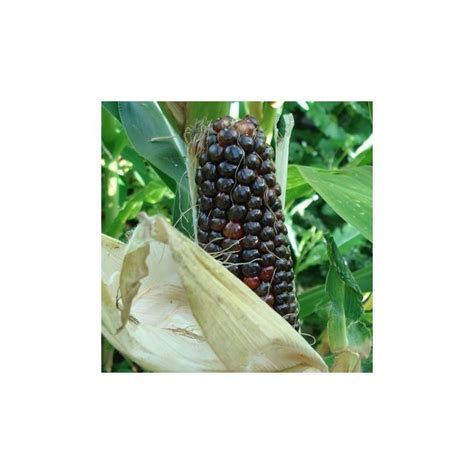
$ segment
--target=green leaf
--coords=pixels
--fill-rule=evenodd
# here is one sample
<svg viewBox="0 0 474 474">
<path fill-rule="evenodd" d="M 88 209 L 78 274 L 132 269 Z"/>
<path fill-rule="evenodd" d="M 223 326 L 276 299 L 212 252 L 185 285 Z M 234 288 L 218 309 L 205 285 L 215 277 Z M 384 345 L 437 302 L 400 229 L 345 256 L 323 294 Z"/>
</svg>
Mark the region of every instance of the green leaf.
<svg viewBox="0 0 474 474">
<path fill-rule="evenodd" d="M 304 180 L 326 201 L 329 206 L 347 222 L 351 224 L 355 227 L 368 239 L 372 241 L 372 166 L 361 166 L 353 169 L 329 170 L 318 169 L 305 166 L 292 165 L 290 168 L 296 168 Z M 293 170 L 288 173 L 294 180 Z M 296 188 L 295 183 L 292 188 Z M 298 183 L 301 181 L 295 179 Z"/>
<path fill-rule="evenodd" d="M 151 163 L 165 182 L 176 194 L 176 199 L 174 205 L 173 224 L 189 236 L 193 236 L 193 228 L 189 190 L 189 185 L 186 167 L 186 147 L 184 141 L 170 124 L 156 102 L 119 102 L 118 106 L 122 123 L 131 142 L 139 154 Z M 169 180 L 174 180 L 174 186 Z"/>
<path fill-rule="evenodd" d="M 332 352 L 335 353 L 348 348 L 349 342 L 347 334 L 346 321 L 348 319 L 354 321 L 362 317 L 364 313 L 362 303 L 362 293 L 356 281 L 339 251 L 331 235 L 327 234 L 325 237 L 327 242 L 327 249 L 330 266 L 326 282 L 326 291 L 330 300 L 329 318 L 327 327 L 329 344 Z"/>
<path fill-rule="evenodd" d="M 137 180 L 138 180 L 143 187 L 151 180 L 150 174 L 145 164 L 144 158 L 142 158 L 133 148 L 127 147 L 122 151 L 122 156 L 133 165 L 133 171 Z"/>
<path fill-rule="evenodd" d="M 367 149 L 358 154 L 354 159 L 347 164 L 345 168 L 347 169 L 349 168 L 353 168 L 359 166 L 372 165 L 373 161 L 373 151 L 372 147 L 371 147 Z"/>
<path fill-rule="evenodd" d="M 122 123 L 131 142 L 139 154 L 148 160 L 158 169 L 172 178 L 178 184 L 186 173 L 185 159 L 186 153 L 185 143 L 168 122 L 156 102 L 119 102 L 118 106 Z"/>
<path fill-rule="evenodd" d="M 116 119 L 120 121 L 120 116 L 118 106 L 118 102 L 110 102 L 104 101 L 106 102 L 102 102 L 102 106 L 106 108 Z"/>
<path fill-rule="evenodd" d="M 186 102 L 186 128 L 193 127 L 196 123 L 201 121 L 205 122 L 209 122 L 222 117 L 229 115 L 231 102 Z"/>
<path fill-rule="evenodd" d="M 335 241 L 340 251 L 341 255 L 345 255 L 351 250 L 353 246 L 360 244 L 365 239 L 358 230 L 349 224 L 345 224 L 343 227 L 335 229 L 333 235 Z M 318 265 L 327 260 L 328 257 L 325 244 L 321 243 L 312 247 L 312 248 L 302 261 L 297 261 L 296 274 L 312 266 Z"/>
<path fill-rule="evenodd" d="M 304 179 L 301 175 L 296 166 L 289 164 L 287 172 L 287 178 L 285 198 L 286 198 L 286 206 L 289 206 L 295 199 L 307 196 L 307 195 L 312 193 L 312 188 Z"/>
<path fill-rule="evenodd" d="M 325 285 L 320 285 L 305 291 L 298 296 L 298 300 L 300 307 L 299 317 L 304 320 L 310 320 L 315 311 L 323 307 L 329 303 L 329 297 L 325 290 Z M 367 292 L 372 291 L 372 267 L 371 265 L 353 273 L 353 276 L 356 280 L 358 285 L 362 292 Z"/>
<path fill-rule="evenodd" d="M 135 193 L 126 202 L 110 226 L 107 227 L 104 232 L 111 237 L 118 238 L 122 235 L 125 225 L 128 221 L 137 217 L 143 206 L 144 202 L 150 203 L 154 203 L 158 202 L 166 189 L 163 185 L 154 181 L 150 181 L 146 186 Z"/>
<path fill-rule="evenodd" d="M 128 143 L 128 138 L 121 124 L 109 110 L 102 106 L 101 112 L 102 126 L 101 135 L 102 143 L 110 153 L 113 158 L 117 158 Z"/>
<path fill-rule="evenodd" d="M 327 326 L 328 336 L 328 340 L 331 352 L 335 353 L 347 347 L 348 343 L 346 331 L 346 321 L 344 309 L 344 304 L 345 296 L 344 289 L 344 284 L 333 267 L 330 267 L 326 281 L 326 291 L 330 300 L 329 317 Z"/>
<path fill-rule="evenodd" d="M 372 342 L 372 334 L 370 329 L 361 321 L 353 321 L 348 325 L 347 330 L 347 334 L 349 346 L 349 350 L 357 353 L 363 358 L 367 358 L 370 353 Z"/>
</svg>

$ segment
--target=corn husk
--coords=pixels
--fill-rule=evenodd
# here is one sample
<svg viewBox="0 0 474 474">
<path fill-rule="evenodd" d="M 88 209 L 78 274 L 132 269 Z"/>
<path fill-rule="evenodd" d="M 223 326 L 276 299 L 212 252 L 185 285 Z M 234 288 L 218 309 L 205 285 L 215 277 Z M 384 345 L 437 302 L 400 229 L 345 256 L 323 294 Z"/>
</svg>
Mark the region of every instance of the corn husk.
<svg viewBox="0 0 474 474">
<path fill-rule="evenodd" d="M 286 322 L 243 283 L 197 245 L 168 224 L 163 218 L 140 215 L 140 222 L 127 246 L 105 236 L 102 241 L 103 251 L 103 313 L 102 322 L 103 334 L 115 348 L 144 368 L 151 371 L 191 372 L 218 371 L 243 372 L 306 371 L 327 372 L 327 366 L 317 352 Z M 114 297 L 120 295 L 117 304 Z"/>
</svg>

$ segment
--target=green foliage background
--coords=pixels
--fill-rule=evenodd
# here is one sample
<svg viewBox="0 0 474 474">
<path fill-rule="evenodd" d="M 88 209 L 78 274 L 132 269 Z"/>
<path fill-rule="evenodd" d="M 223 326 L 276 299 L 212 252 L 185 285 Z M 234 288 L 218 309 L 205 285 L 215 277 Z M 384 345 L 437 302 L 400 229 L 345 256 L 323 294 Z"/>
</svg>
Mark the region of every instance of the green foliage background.
<svg viewBox="0 0 474 474">
<path fill-rule="evenodd" d="M 303 333 L 307 333 L 308 342 L 321 338 L 327 325 L 331 310 L 331 298 L 324 286 L 331 266 L 324 235 L 331 235 L 338 251 L 343 257 L 359 286 L 366 304 L 362 316 L 352 323 L 363 324 L 366 331 L 372 330 L 372 309 L 369 303 L 372 289 L 372 245 L 371 238 L 372 216 L 372 102 L 285 102 L 280 113 L 293 115 L 295 123 L 290 142 L 286 205 L 287 223 L 295 266 L 297 292 L 303 323 Z M 166 104 L 146 103 L 138 115 L 133 112 L 138 103 L 123 103 L 109 102 L 102 105 L 102 232 L 126 242 L 128 232 L 136 226 L 138 213 L 144 211 L 151 215 L 158 213 L 166 216 L 185 232 L 190 230 L 190 212 L 183 217 L 183 208 L 187 201 L 186 192 L 187 180 L 174 180 L 173 173 L 182 173 L 184 146 L 182 134 L 186 125 L 175 122 Z M 139 367 L 125 359 L 103 340 L 103 370 L 119 372 L 140 371 Z M 239 116 L 259 106 L 271 131 L 273 122 L 279 116 L 265 103 L 239 103 Z M 215 103 L 206 109 L 209 114 L 221 115 L 231 103 Z M 162 156 L 174 156 L 177 162 L 174 169 L 163 169 Z M 148 132 L 153 137 L 175 137 L 155 144 L 140 136 Z M 184 109 L 188 117 L 202 113 L 202 107 L 195 106 Z M 362 362 L 362 371 L 372 371 L 372 356 Z M 327 361 L 331 364 L 333 355 L 327 354 Z M 181 193 L 180 199 L 175 199 L 176 193 Z M 277 126 L 282 125 L 282 117 Z"/>
</svg>

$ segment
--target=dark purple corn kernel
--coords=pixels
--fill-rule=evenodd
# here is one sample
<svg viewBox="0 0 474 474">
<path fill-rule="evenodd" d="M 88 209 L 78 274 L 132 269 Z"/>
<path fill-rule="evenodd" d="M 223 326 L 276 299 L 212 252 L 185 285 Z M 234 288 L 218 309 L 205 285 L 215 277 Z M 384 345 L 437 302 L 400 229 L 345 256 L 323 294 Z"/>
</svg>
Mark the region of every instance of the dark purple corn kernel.
<svg viewBox="0 0 474 474">
<path fill-rule="evenodd" d="M 270 206 L 273 212 L 280 210 L 282 207 L 281 199 L 277 198 L 274 203 Z"/>
<path fill-rule="evenodd" d="M 217 169 L 215 164 L 208 162 L 201 169 L 202 173 L 202 177 L 207 180 L 212 180 L 217 178 Z"/>
<path fill-rule="evenodd" d="M 286 259 L 278 258 L 275 263 L 275 265 L 278 271 L 279 270 L 286 271 L 287 264 L 287 260 Z"/>
<path fill-rule="evenodd" d="M 268 189 L 264 196 L 264 199 L 267 205 L 271 207 L 273 206 L 278 198 L 278 197 L 273 189 Z"/>
<path fill-rule="evenodd" d="M 275 222 L 275 218 L 274 214 L 270 211 L 266 210 L 268 211 L 265 211 L 262 217 L 262 225 L 267 226 L 273 226 Z"/>
<path fill-rule="evenodd" d="M 257 208 L 261 208 L 263 203 L 262 198 L 258 196 L 252 195 L 247 204 L 248 207 L 252 209 Z"/>
<path fill-rule="evenodd" d="M 222 249 L 230 251 L 239 251 L 240 249 L 240 245 L 238 240 L 230 239 L 227 238 L 222 241 Z"/>
<path fill-rule="evenodd" d="M 213 197 L 216 193 L 215 183 L 212 181 L 207 180 L 202 183 L 201 188 L 204 195 L 209 197 Z"/>
<path fill-rule="evenodd" d="M 273 253 L 275 249 L 275 245 L 273 241 L 269 240 L 268 241 L 262 242 L 259 247 L 259 251 L 263 254 L 268 253 L 273 254 Z"/>
<path fill-rule="evenodd" d="M 290 293 L 289 292 L 285 292 L 280 294 L 275 297 L 275 303 L 278 304 L 288 303 L 290 297 Z"/>
<path fill-rule="evenodd" d="M 222 231 L 224 228 L 226 224 L 226 219 L 212 218 L 209 221 L 209 226 L 211 230 L 216 231 Z"/>
<path fill-rule="evenodd" d="M 216 188 L 218 192 L 220 192 L 229 193 L 233 187 L 235 183 L 233 179 L 229 178 L 219 178 L 216 183 Z"/>
<path fill-rule="evenodd" d="M 223 238 L 223 236 L 221 232 L 215 231 L 210 231 L 209 234 L 208 238 L 208 242 L 211 243 L 219 244 L 222 242 Z"/>
<path fill-rule="evenodd" d="M 217 143 L 217 135 L 214 133 L 209 133 L 207 137 L 207 145 L 210 146 L 216 143 Z"/>
<path fill-rule="evenodd" d="M 274 173 L 268 173 L 263 176 L 266 182 L 266 183 L 269 187 L 273 187 L 276 183 L 276 177 Z"/>
<path fill-rule="evenodd" d="M 265 151 L 267 147 L 266 141 L 260 137 L 257 137 L 254 141 L 254 150 L 260 155 L 262 155 Z"/>
<path fill-rule="evenodd" d="M 232 192 L 232 199 L 237 203 L 244 203 L 248 202 L 251 196 L 251 191 L 249 187 L 241 185 L 237 185 Z"/>
<path fill-rule="evenodd" d="M 275 232 L 273 228 L 268 226 L 267 226 L 263 228 L 260 234 L 260 239 L 263 241 L 273 240 L 275 236 Z"/>
<path fill-rule="evenodd" d="M 276 183 L 273 188 L 275 192 L 277 195 L 278 196 L 282 195 L 281 194 L 281 186 L 277 183 Z"/>
<path fill-rule="evenodd" d="M 245 157 L 244 163 L 249 169 L 258 170 L 261 168 L 262 162 L 261 158 L 256 154 L 255 153 L 251 153 Z"/>
<path fill-rule="evenodd" d="M 224 157 L 229 163 L 233 164 L 238 165 L 244 156 L 244 151 L 239 147 L 235 145 L 231 145 L 226 148 L 224 153 Z"/>
<path fill-rule="evenodd" d="M 273 160 L 274 158 L 274 151 L 272 147 L 266 147 L 264 151 L 261 155 L 262 159 L 265 160 Z"/>
<path fill-rule="evenodd" d="M 280 283 L 284 281 L 286 282 L 287 281 L 286 276 L 286 272 L 284 271 L 279 271 L 275 273 L 275 275 L 273 281 L 275 284 Z"/>
<path fill-rule="evenodd" d="M 223 149 L 218 143 L 214 144 L 209 147 L 207 155 L 209 160 L 210 161 L 214 163 L 218 163 L 221 161 L 223 153 Z"/>
<path fill-rule="evenodd" d="M 288 286 L 287 282 L 279 282 L 281 283 L 274 284 L 273 287 L 273 293 L 276 295 L 283 293 L 287 291 L 288 291 Z"/>
<path fill-rule="evenodd" d="M 246 249 L 242 251 L 241 255 L 244 262 L 248 262 L 259 258 L 260 256 L 260 254 L 258 250 L 256 249 Z"/>
<path fill-rule="evenodd" d="M 198 239 L 198 241 L 201 243 L 207 243 L 208 241 L 208 232 L 204 231 L 200 229 L 198 229 L 198 235 L 197 233 Z"/>
<path fill-rule="evenodd" d="M 212 123 L 212 129 L 216 132 L 220 132 L 222 129 L 230 127 L 234 125 L 235 121 L 232 117 L 228 116 L 226 116 L 216 120 Z"/>
<path fill-rule="evenodd" d="M 229 252 L 225 252 L 222 256 L 222 260 L 223 262 L 232 263 L 240 263 L 240 258 L 238 253 Z"/>
<path fill-rule="evenodd" d="M 209 217 L 207 213 L 203 212 L 201 212 L 198 217 L 198 227 L 202 230 L 209 230 Z"/>
<path fill-rule="evenodd" d="M 259 263 L 255 262 L 250 262 L 242 265 L 242 272 L 243 276 L 248 277 L 254 277 L 259 275 L 260 273 L 261 267 Z"/>
<path fill-rule="evenodd" d="M 259 243 L 260 242 L 258 237 L 254 235 L 248 235 L 243 238 L 242 243 L 243 247 L 246 249 L 250 249 L 257 248 Z"/>
<path fill-rule="evenodd" d="M 268 174 L 276 172 L 275 171 L 275 166 L 273 161 L 269 160 L 264 160 L 260 169 L 259 172 L 264 175 L 264 174 Z"/>
<path fill-rule="evenodd" d="M 199 186 L 203 184 L 204 179 L 201 167 L 200 169 L 199 167 L 196 172 L 195 181 L 195 183 Z"/>
<path fill-rule="evenodd" d="M 245 234 L 249 234 L 258 235 L 260 232 L 262 228 L 260 223 L 256 222 L 246 222 L 243 227 Z"/>
<path fill-rule="evenodd" d="M 238 183 L 248 185 L 252 184 L 255 180 L 256 178 L 256 174 L 254 170 L 247 168 L 245 168 L 238 171 L 237 175 L 237 179 Z"/>
<path fill-rule="evenodd" d="M 274 252 L 277 257 L 282 258 L 288 258 L 290 257 L 290 253 L 287 247 L 282 245 L 278 247 L 276 247 Z"/>
<path fill-rule="evenodd" d="M 282 246 L 283 245 L 287 245 L 287 237 L 283 234 L 279 233 L 281 234 L 276 235 L 274 241 L 276 247 Z"/>
<path fill-rule="evenodd" d="M 238 142 L 239 144 L 246 153 L 251 153 L 253 150 L 253 138 L 249 136 L 243 135 L 242 134 L 239 138 Z"/>
<path fill-rule="evenodd" d="M 214 204 L 213 203 L 213 199 L 210 197 L 205 196 L 201 196 L 198 201 L 199 209 L 202 211 L 208 211 L 212 209 Z"/>
<path fill-rule="evenodd" d="M 214 200 L 216 205 L 217 206 L 222 209 L 227 209 L 231 207 L 232 203 L 231 199 L 229 195 L 224 193 L 218 193 L 215 198 Z"/>
<path fill-rule="evenodd" d="M 265 253 L 261 255 L 262 261 L 262 265 L 266 266 L 270 266 L 275 264 L 276 258 L 273 254 L 269 253 Z"/>
<path fill-rule="evenodd" d="M 274 211 L 275 219 L 280 220 L 284 222 L 285 218 L 284 214 L 283 216 L 283 212 L 281 209 L 275 212 Z"/>
<path fill-rule="evenodd" d="M 284 231 L 286 231 L 286 227 L 282 221 L 281 220 L 277 220 L 274 225 L 274 228 L 277 233 L 281 234 L 285 234 L 288 233 Z"/>
<path fill-rule="evenodd" d="M 204 249 L 209 253 L 216 253 L 221 251 L 221 247 L 219 245 L 212 243 L 208 243 L 210 244 L 205 244 L 205 245 Z"/>
<path fill-rule="evenodd" d="M 231 206 L 227 212 L 227 217 L 231 220 L 236 221 L 240 221 L 244 219 L 247 213 L 247 210 L 245 206 L 241 205 L 235 205 L 235 204 Z"/>
<path fill-rule="evenodd" d="M 271 287 L 269 283 L 267 282 L 262 282 L 255 291 L 258 296 L 265 296 L 270 293 L 271 289 Z"/>
<path fill-rule="evenodd" d="M 259 222 L 261 219 L 263 214 L 261 210 L 259 209 L 250 209 L 247 214 L 246 219 L 246 221 L 257 222 Z"/>
<path fill-rule="evenodd" d="M 236 265 L 228 265 L 227 268 L 229 271 L 237 277 L 240 278 L 241 274 L 240 273 L 240 266 Z"/>
<path fill-rule="evenodd" d="M 200 166 L 204 166 L 208 161 L 207 160 L 207 153 L 204 152 L 200 154 L 199 159 L 199 164 Z"/>
<path fill-rule="evenodd" d="M 225 218 L 226 214 L 225 211 L 219 208 L 215 208 L 211 211 L 210 216 L 210 217 L 215 218 Z"/>
<path fill-rule="evenodd" d="M 275 312 L 276 310 L 279 314 L 284 315 L 290 312 L 290 309 L 288 304 L 284 303 L 284 304 L 277 304 L 274 306 Z"/>
<path fill-rule="evenodd" d="M 251 189 L 254 194 L 258 196 L 263 196 L 266 190 L 267 190 L 267 186 L 266 182 L 262 177 L 258 176 L 255 180 L 251 186 Z"/>
<path fill-rule="evenodd" d="M 237 143 L 236 142 L 238 137 L 238 133 L 235 129 L 231 128 L 225 128 L 220 131 L 217 136 L 218 143 L 223 147 Z"/>
<path fill-rule="evenodd" d="M 224 177 L 231 178 L 235 177 L 236 172 L 237 170 L 237 166 L 227 162 L 228 161 L 221 161 L 218 166 L 217 170 L 219 175 Z"/>
</svg>

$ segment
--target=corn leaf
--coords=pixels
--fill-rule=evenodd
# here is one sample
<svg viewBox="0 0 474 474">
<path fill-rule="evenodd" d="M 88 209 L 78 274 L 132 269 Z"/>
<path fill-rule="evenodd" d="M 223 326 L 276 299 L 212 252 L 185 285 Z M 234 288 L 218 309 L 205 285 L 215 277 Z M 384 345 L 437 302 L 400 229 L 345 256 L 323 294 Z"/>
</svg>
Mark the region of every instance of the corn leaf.
<svg viewBox="0 0 474 474">
<path fill-rule="evenodd" d="M 362 166 L 351 169 L 326 170 L 303 166 L 291 165 L 289 175 L 292 180 L 288 182 L 287 193 L 292 192 L 292 188 L 306 189 L 303 184 L 308 183 L 326 202 L 329 206 L 347 222 L 355 227 L 368 239 L 372 242 L 372 166 Z"/>
<path fill-rule="evenodd" d="M 349 341 L 347 333 L 347 320 L 355 321 L 359 319 L 363 316 L 362 293 L 356 281 L 339 251 L 332 237 L 328 233 L 325 237 L 327 242 L 327 250 L 330 266 L 326 281 L 326 291 L 330 299 L 329 318 L 327 327 L 329 347 L 333 353 L 338 353 L 349 348 Z"/>
<path fill-rule="evenodd" d="M 329 297 L 325 289 L 325 285 L 321 285 L 307 290 L 299 295 L 298 299 L 300 306 L 300 310 L 299 317 L 310 322 L 314 317 L 314 312 L 329 303 Z M 372 290 L 372 265 L 365 268 L 354 272 L 353 275 L 362 292 L 367 292 Z"/>
<path fill-rule="evenodd" d="M 186 167 L 186 148 L 183 140 L 179 134 L 170 124 L 156 102 L 119 102 L 118 107 L 122 123 L 131 142 L 139 154 L 151 163 L 166 183 L 176 194 L 176 198 L 173 213 L 173 222 L 178 228 L 189 236 L 193 236 L 193 227 L 192 216 L 190 212 L 191 204 Z M 170 184 L 171 179 L 175 184 Z"/>
</svg>

